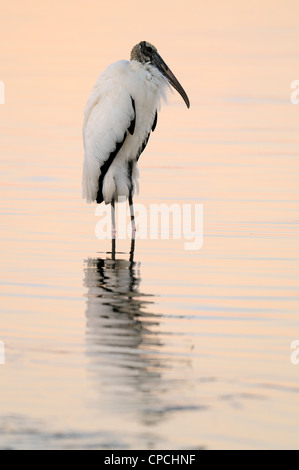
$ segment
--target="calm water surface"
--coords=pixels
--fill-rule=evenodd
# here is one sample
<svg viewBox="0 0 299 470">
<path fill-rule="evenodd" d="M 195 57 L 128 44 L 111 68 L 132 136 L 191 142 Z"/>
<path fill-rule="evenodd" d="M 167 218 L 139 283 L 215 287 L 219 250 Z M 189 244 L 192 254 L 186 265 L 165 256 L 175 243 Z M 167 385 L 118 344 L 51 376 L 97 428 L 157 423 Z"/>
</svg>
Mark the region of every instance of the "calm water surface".
<svg viewBox="0 0 299 470">
<path fill-rule="evenodd" d="M 290 343 L 299 337 L 299 208 L 298 107 L 290 104 L 291 81 L 298 79 L 298 3 L 290 1 L 264 2 L 213 2 L 213 6 L 189 0 L 165 10 L 155 0 L 149 13 L 147 3 L 133 2 L 129 9 L 120 1 L 104 7 L 98 1 L 41 3 L 31 0 L 25 4 L 16 0 L 3 5 L 1 17 L 0 78 L 6 85 L 6 104 L 0 106 L 1 194 L 0 202 L 2 251 L 1 266 L 1 321 L 0 338 L 6 345 L 6 366 L 0 366 L 0 449 L 137 449 L 298 448 L 299 416 L 299 367 L 290 363 Z M 188 111 L 178 95 L 171 95 L 160 113 L 158 126 L 141 161 L 141 190 L 137 200 L 141 203 L 202 203 L 204 207 L 204 247 L 198 252 L 185 252 L 183 240 L 137 240 L 134 259 L 130 259 L 130 240 L 119 241 L 115 260 L 111 260 L 109 241 L 98 241 L 95 236 L 95 208 L 80 201 L 82 153 L 81 130 L 83 108 L 95 80 L 108 63 L 128 56 L 131 46 L 144 39 L 154 42 L 189 94 L 192 108 Z"/>
</svg>

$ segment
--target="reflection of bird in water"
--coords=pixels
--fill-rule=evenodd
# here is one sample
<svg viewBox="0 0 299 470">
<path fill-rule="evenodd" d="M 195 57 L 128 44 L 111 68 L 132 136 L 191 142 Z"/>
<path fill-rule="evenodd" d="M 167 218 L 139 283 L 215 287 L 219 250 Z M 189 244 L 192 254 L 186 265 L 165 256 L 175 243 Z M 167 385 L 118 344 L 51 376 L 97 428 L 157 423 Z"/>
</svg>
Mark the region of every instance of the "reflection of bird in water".
<svg viewBox="0 0 299 470">
<path fill-rule="evenodd" d="M 87 297 L 88 297 L 86 314 L 87 320 L 86 334 L 87 342 L 87 352 L 90 358 L 90 367 L 93 376 L 98 384 L 102 399 L 104 403 L 109 402 L 113 409 L 119 408 L 123 411 L 134 408 L 134 412 L 142 410 L 142 421 L 151 422 L 155 419 L 154 407 L 159 407 L 158 389 L 161 384 L 161 370 L 164 365 L 156 350 L 162 347 L 157 329 L 159 325 L 158 316 L 148 312 L 147 307 L 153 303 L 151 296 L 140 293 L 140 264 L 134 262 L 131 255 L 131 260 L 119 259 L 87 259 L 85 266 L 85 272 L 84 285 L 88 288 Z M 162 415 L 160 410 L 157 415 Z"/>
<path fill-rule="evenodd" d="M 129 260 L 117 258 L 112 251 L 112 257 L 89 259 L 85 262 L 84 284 L 87 289 L 86 328 L 86 350 L 89 361 L 87 368 L 93 385 L 96 389 L 96 401 L 93 405 L 96 413 L 108 413 L 109 419 L 123 435 L 123 431 L 134 434 L 134 439 L 142 439 L 142 445 L 151 448 L 154 442 L 158 449 L 162 445 L 168 448 L 167 437 L 160 434 L 160 423 L 165 421 L 170 415 L 187 412 L 201 411 L 202 405 L 197 403 L 197 397 L 189 396 L 193 381 L 192 363 L 188 356 L 173 353 L 166 343 L 172 338 L 172 342 L 178 340 L 167 329 L 165 321 L 159 314 L 153 314 L 150 310 L 154 303 L 154 297 L 141 292 L 141 264 L 133 261 L 134 249 L 134 240 Z M 127 425 L 128 422 L 135 423 L 132 427 Z"/>
</svg>

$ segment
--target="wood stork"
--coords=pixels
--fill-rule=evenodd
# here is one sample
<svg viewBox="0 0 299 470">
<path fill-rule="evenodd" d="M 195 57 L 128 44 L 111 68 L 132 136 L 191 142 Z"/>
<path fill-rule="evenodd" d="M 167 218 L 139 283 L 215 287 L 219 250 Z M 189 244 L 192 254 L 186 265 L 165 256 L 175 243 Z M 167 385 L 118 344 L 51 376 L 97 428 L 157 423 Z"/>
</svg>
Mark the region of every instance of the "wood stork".
<svg viewBox="0 0 299 470">
<path fill-rule="evenodd" d="M 142 41 L 131 50 L 131 61 L 122 60 L 110 65 L 100 76 L 87 103 L 84 113 L 83 136 L 84 146 L 83 197 L 89 203 L 94 202 L 112 204 L 112 220 L 113 234 L 115 239 L 115 214 L 114 210 L 115 202 L 121 197 L 125 197 L 129 202 L 133 235 L 135 231 L 133 200 L 135 188 L 138 184 L 138 172 L 137 163 L 148 142 L 151 132 L 156 129 L 158 112 L 161 98 L 165 98 L 166 89 L 171 85 L 180 93 L 188 108 L 190 107 L 188 96 L 155 47 L 146 41 Z"/>
</svg>

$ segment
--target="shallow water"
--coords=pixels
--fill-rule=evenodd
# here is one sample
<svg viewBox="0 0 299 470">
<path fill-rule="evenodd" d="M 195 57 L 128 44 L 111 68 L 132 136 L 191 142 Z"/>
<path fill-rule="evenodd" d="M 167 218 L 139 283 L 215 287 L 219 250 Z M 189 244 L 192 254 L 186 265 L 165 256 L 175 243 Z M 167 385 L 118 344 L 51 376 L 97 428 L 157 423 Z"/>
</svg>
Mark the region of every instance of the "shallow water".
<svg viewBox="0 0 299 470">
<path fill-rule="evenodd" d="M 299 278 L 298 259 L 299 211 L 298 106 L 290 104 L 291 82 L 298 78 L 298 5 L 293 1 L 276 2 L 275 11 L 271 2 L 228 2 L 213 2 L 213 7 L 193 1 L 174 4 L 170 11 L 154 1 L 150 12 L 140 3 L 129 8 L 115 2 L 107 7 L 92 1 L 40 4 L 32 0 L 25 4 L 18 1 L 5 4 L 1 18 L 0 78 L 6 85 L 6 104 L 0 106 L 1 196 L 0 200 L 2 253 L 1 320 L 0 340 L 5 343 L 6 364 L 1 366 L 0 449 L 135 449 L 298 448 L 299 388 L 299 365 L 290 364 L 291 342 L 299 338 Z M 137 202 L 147 205 L 152 202 L 204 204 L 204 245 L 199 252 L 184 251 L 184 240 L 136 240 L 134 258 L 130 260 L 130 240 L 118 241 L 116 260 L 111 259 L 110 242 L 97 240 L 94 233 L 97 220 L 94 206 L 86 206 L 80 199 L 82 152 L 81 132 L 82 110 L 98 74 L 112 61 L 127 57 L 131 46 L 144 38 L 155 43 L 189 94 L 192 109 L 188 110 L 178 95 L 173 94 L 159 115 L 158 126 L 140 162 L 141 186 Z M 125 15 L 135 28 L 123 22 Z"/>
</svg>

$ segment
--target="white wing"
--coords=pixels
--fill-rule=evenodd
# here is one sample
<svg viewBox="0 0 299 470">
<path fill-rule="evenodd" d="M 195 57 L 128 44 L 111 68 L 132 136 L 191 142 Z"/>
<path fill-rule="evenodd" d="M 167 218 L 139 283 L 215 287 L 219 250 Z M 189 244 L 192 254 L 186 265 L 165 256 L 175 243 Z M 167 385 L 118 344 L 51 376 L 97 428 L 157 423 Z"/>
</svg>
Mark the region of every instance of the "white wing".
<svg viewBox="0 0 299 470">
<path fill-rule="evenodd" d="M 111 161 L 111 154 L 116 150 L 119 143 L 123 142 L 127 132 L 135 118 L 135 111 L 132 105 L 132 99 L 127 84 L 129 61 L 119 61 L 109 66 L 99 78 L 87 103 L 84 114 L 83 135 L 84 149 L 83 188 L 83 197 L 89 203 L 96 200 L 99 187 L 99 179 L 103 168 L 109 164 L 109 156 Z"/>
</svg>

